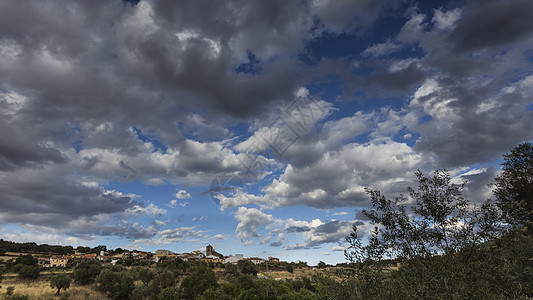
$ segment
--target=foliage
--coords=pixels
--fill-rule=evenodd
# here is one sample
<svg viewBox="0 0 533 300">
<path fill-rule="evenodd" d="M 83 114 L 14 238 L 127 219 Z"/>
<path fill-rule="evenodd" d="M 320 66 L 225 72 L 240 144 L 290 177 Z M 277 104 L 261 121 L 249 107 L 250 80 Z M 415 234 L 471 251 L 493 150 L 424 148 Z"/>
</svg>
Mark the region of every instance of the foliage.
<svg viewBox="0 0 533 300">
<path fill-rule="evenodd" d="M 156 299 L 159 294 L 161 290 L 161 287 L 159 282 L 157 278 L 153 278 L 147 285 L 136 285 L 130 297 L 133 300 L 142 300 L 148 298 L 152 299 Z"/>
<path fill-rule="evenodd" d="M 177 299 L 177 295 L 178 295 L 175 289 L 171 287 L 167 287 L 167 288 L 162 289 L 158 296 L 158 300 L 172 300 Z"/>
<path fill-rule="evenodd" d="M 132 292 L 134 288 L 134 282 L 132 277 L 127 270 L 119 268 L 104 268 L 98 276 L 97 275 L 96 281 L 98 290 L 107 293 L 110 298 L 114 299 L 127 299 Z"/>
<path fill-rule="evenodd" d="M 16 259 L 15 264 L 18 264 L 26 266 L 37 266 L 38 264 L 38 259 L 34 257 L 30 254 L 26 254 L 28 255 L 21 255 Z"/>
<path fill-rule="evenodd" d="M 326 263 L 322 261 L 319 261 L 319 263 L 317 265 L 318 268 L 326 268 Z"/>
<path fill-rule="evenodd" d="M 40 271 L 38 266 L 30 265 L 24 265 L 20 270 L 18 273 L 19 278 L 24 279 L 35 279 L 39 277 Z"/>
<path fill-rule="evenodd" d="M 237 262 L 237 266 L 242 273 L 245 274 L 250 274 L 255 276 L 258 272 L 257 266 L 252 262 L 248 260 L 240 260 Z"/>
<path fill-rule="evenodd" d="M 14 293 L 14 291 L 15 287 L 11 286 L 9 287 L 7 287 L 6 292 L 3 297 L 4 300 L 29 300 L 29 296 L 25 295 L 18 294 Z"/>
<path fill-rule="evenodd" d="M 7 241 L 0 239 L 0 249 L 5 249 L 3 250 L 12 252 L 33 253 L 43 253 L 59 255 L 65 255 L 73 253 L 74 250 L 72 246 L 67 246 L 51 245 L 43 244 L 39 245 L 33 242 L 25 243 L 19 243 Z M 1 250 L 0 253 L 1 256 Z"/>
<path fill-rule="evenodd" d="M 234 276 L 238 276 L 239 274 L 239 270 L 237 266 L 237 265 L 229 263 L 227 263 L 226 265 L 225 263 L 224 274 L 226 275 L 230 274 Z"/>
<path fill-rule="evenodd" d="M 60 290 L 62 289 L 66 290 L 70 287 L 71 279 L 69 278 L 64 274 L 60 274 L 58 275 L 54 275 L 50 280 L 50 287 L 53 288 L 57 288 L 57 295 L 60 295 Z"/>
<path fill-rule="evenodd" d="M 432 177 L 425 177 L 421 171 L 417 171 L 418 189 L 408 188 L 409 198 L 401 195 L 393 200 L 388 200 L 378 191 L 366 189 L 370 196 L 373 206 L 372 210 L 363 210 L 364 214 L 376 225 L 373 229 L 369 239 L 368 245 L 363 246 L 359 240 L 357 227 L 353 226 L 353 232 L 346 238 L 350 246 L 345 252 L 346 258 L 352 262 L 366 262 L 379 261 L 385 256 L 406 258 L 429 257 L 442 254 L 450 255 L 462 249 L 471 248 L 498 235 L 500 216 L 496 206 L 489 201 L 485 202 L 481 207 L 470 205 L 468 200 L 464 199 L 461 194 L 465 184 L 457 185 L 451 182 L 450 175 L 446 172 L 435 171 Z M 410 199 L 416 203 L 409 212 L 407 204 Z"/>
<path fill-rule="evenodd" d="M 77 264 L 72 273 L 72 277 L 77 283 L 81 285 L 85 285 L 94 282 L 95 278 L 99 275 L 103 267 L 99 261 L 93 260 L 87 260 L 81 262 Z"/>
<path fill-rule="evenodd" d="M 293 273 L 294 271 L 294 269 L 292 265 L 288 264 L 286 268 L 286 269 L 289 273 Z"/>
<path fill-rule="evenodd" d="M 157 276 L 160 283 L 163 288 L 171 287 L 175 285 L 176 280 L 173 272 L 166 270 L 168 271 L 161 271 Z"/>
<path fill-rule="evenodd" d="M 154 273 L 148 267 L 136 266 L 131 269 L 131 272 L 134 278 L 134 279 L 142 281 L 144 285 L 148 285 L 150 281 L 154 278 Z"/>
<path fill-rule="evenodd" d="M 189 275 L 184 278 L 180 287 L 180 293 L 182 298 L 187 299 L 194 299 L 202 294 L 210 288 L 215 288 L 218 286 L 214 271 L 206 266 L 202 265 L 196 266 Z"/>
<path fill-rule="evenodd" d="M 506 215 L 506 219 L 512 223 L 523 226 L 527 226 L 531 232 L 533 223 L 533 145 L 530 143 L 523 143 L 512 149 L 509 154 L 504 155 L 504 161 L 502 164 L 502 173 L 495 178 L 494 188 L 494 194 L 498 202 L 498 205 Z"/>
<path fill-rule="evenodd" d="M 512 232 L 477 247 L 474 251 L 462 252 L 448 256 L 444 255 L 411 260 L 402 265 L 398 271 L 392 272 L 386 284 L 381 287 L 381 298 L 385 298 L 389 295 L 393 295 L 398 298 L 413 299 L 506 299 L 529 298 L 533 296 L 533 285 L 531 281 L 533 277 L 533 263 L 530 259 L 533 254 L 533 237 L 517 232 Z"/>
</svg>

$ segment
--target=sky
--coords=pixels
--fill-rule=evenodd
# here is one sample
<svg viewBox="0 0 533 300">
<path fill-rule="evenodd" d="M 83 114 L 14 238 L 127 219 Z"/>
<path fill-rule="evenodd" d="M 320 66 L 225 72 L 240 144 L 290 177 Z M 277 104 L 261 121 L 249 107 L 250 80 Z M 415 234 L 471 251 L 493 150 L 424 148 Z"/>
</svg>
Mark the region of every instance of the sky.
<svg viewBox="0 0 533 300">
<path fill-rule="evenodd" d="M 391 197 L 406 192 L 407 186 L 416 186 L 414 171 L 448 170 L 454 182 L 469 181 L 463 194 L 475 204 L 493 196 L 488 185 L 498 173 L 503 154 L 520 143 L 533 140 L 533 4 L 528 0 L 417 1 L 413 0 L 293 0 L 254 1 L 72 0 L 36 1 L 0 0 L 0 238 L 13 241 L 148 250 L 167 249 L 178 253 L 194 251 L 210 244 L 220 253 L 306 261 L 310 264 L 344 262 L 345 239 L 355 223 L 364 235 L 372 227 L 361 211 L 372 206 L 364 188 L 379 190 Z"/>
</svg>

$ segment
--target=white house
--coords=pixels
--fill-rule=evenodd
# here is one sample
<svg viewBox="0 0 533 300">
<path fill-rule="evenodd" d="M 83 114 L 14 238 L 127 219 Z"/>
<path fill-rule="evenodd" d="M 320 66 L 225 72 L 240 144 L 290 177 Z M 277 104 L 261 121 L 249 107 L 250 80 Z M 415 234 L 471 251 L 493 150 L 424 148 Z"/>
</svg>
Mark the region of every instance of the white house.
<svg viewBox="0 0 533 300">
<path fill-rule="evenodd" d="M 236 254 L 235 256 L 231 255 L 230 255 L 227 257 L 226 257 L 224 262 L 226 263 L 230 263 L 235 264 L 239 261 L 244 259 L 244 258 L 243 254 Z"/>
</svg>

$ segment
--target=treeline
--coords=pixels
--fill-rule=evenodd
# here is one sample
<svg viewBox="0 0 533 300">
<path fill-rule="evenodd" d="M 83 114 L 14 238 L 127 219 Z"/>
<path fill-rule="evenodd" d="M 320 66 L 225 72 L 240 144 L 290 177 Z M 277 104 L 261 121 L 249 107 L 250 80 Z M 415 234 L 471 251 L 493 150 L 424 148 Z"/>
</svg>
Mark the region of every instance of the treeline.
<svg viewBox="0 0 533 300">
<path fill-rule="evenodd" d="M 8 252 L 36 253 L 43 253 L 61 255 L 67 255 L 75 252 L 73 246 L 65 246 L 55 245 L 41 244 L 39 245 L 34 242 L 20 243 L 13 242 L 0 239 L 0 256 Z"/>
<path fill-rule="evenodd" d="M 50 245 L 46 244 L 38 244 L 34 242 L 19 243 L 0 239 L 0 255 L 3 255 L 7 252 L 31 253 L 36 254 L 63 255 L 68 255 L 72 254 L 76 251 L 87 254 L 94 253 L 100 253 L 100 251 L 108 251 L 107 246 L 103 245 L 92 247 L 78 246 L 76 249 L 72 246 Z M 118 248 L 113 250 L 109 250 L 110 253 L 122 253 L 129 250 L 126 249 Z"/>
</svg>

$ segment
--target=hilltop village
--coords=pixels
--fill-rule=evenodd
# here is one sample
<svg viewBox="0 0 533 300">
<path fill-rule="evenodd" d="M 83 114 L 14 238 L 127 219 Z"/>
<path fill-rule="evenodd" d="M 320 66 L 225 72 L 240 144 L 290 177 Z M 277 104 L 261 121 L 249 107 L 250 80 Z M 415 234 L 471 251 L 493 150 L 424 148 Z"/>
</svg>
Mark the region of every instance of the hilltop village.
<svg viewBox="0 0 533 300">
<path fill-rule="evenodd" d="M 224 255 L 216 251 L 213 246 L 209 244 L 205 247 L 205 251 L 197 250 L 191 252 L 181 253 L 175 253 L 171 250 L 159 249 L 154 253 L 146 251 L 128 250 L 124 250 L 120 248 L 113 250 L 107 250 L 106 246 L 101 246 L 90 249 L 87 247 L 79 247 L 64 255 L 54 255 L 49 253 L 37 252 L 32 251 L 33 256 L 38 259 L 38 265 L 43 268 L 68 267 L 74 266 L 79 262 L 87 260 L 98 260 L 104 265 L 126 264 L 127 265 L 136 261 L 149 263 L 168 262 L 178 259 L 189 262 L 199 262 L 212 263 L 216 265 L 229 263 L 236 264 L 243 259 L 251 262 L 256 265 L 268 263 L 282 264 L 289 264 L 274 257 L 263 258 L 257 257 L 246 257 L 242 254 L 228 255 Z M 10 253 L 6 251 L 4 258 L 9 259 Z M 298 260 L 297 264 L 304 265 L 308 264 L 304 262 Z"/>
</svg>

